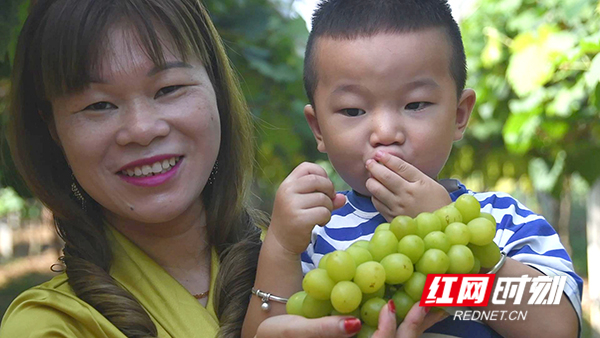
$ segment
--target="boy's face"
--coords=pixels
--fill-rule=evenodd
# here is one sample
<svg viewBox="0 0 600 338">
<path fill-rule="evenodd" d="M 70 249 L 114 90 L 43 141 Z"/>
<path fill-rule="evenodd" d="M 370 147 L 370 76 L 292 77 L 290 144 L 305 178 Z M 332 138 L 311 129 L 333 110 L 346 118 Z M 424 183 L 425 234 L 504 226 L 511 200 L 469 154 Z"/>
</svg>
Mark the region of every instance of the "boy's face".
<svg viewBox="0 0 600 338">
<path fill-rule="evenodd" d="M 456 87 L 450 72 L 450 47 L 443 31 L 438 28 L 414 32 L 398 34 L 384 34 L 347 40 L 343 39 L 319 38 L 315 48 L 315 58 L 318 82 L 314 95 L 316 110 L 308 104 L 305 109 L 305 115 L 317 141 L 318 150 L 328 154 L 330 160 L 340 175 L 350 186 L 361 194 L 370 195 L 364 185 L 370 174 L 365 167 L 366 160 L 374 158 L 378 150 L 385 151 L 411 164 L 430 177 L 436 178 L 448 158 L 453 141 L 461 139 L 475 100 L 473 90 L 466 90 L 457 101 Z"/>
</svg>

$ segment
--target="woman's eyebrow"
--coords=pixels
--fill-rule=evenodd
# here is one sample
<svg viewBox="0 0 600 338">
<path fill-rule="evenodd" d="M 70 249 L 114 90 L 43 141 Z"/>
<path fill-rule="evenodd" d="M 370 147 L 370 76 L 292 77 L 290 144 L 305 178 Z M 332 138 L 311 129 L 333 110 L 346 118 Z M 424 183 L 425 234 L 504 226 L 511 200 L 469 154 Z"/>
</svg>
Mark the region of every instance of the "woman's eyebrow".
<svg viewBox="0 0 600 338">
<path fill-rule="evenodd" d="M 147 73 L 148 78 L 149 77 L 153 76 L 162 71 L 173 68 L 193 68 L 193 66 L 185 62 L 181 61 L 174 61 L 170 62 L 166 62 L 163 67 L 156 66 Z"/>
<path fill-rule="evenodd" d="M 156 66 L 147 73 L 147 77 L 151 77 L 159 73 L 168 69 L 175 68 L 193 68 L 193 66 L 185 62 L 181 61 L 170 61 L 172 62 L 167 62 L 162 66 Z M 95 83 L 106 84 L 110 82 L 105 79 L 93 73 L 90 77 L 90 83 Z"/>
</svg>

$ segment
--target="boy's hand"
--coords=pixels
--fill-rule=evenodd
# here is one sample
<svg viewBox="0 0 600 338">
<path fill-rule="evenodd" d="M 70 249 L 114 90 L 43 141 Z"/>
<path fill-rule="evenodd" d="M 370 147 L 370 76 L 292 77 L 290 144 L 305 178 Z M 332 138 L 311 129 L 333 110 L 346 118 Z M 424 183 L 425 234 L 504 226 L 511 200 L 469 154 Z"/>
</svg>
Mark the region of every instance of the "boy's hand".
<svg viewBox="0 0 600 338">
<path fill-rule="evenodd" d="M 369 159 L 366 163 L 366 167 L 372 176 L 366 182 L 366 188 L 372 195 L 372 200 L 375 206 L 388 222 L 398 215 L 416 216 L 422 212 L 432 212 L 452 202 L 447 191 L 443 186 L 407 162 L 386 152 L 378 151 L 374 159 Z"/>
<path fill-rule="evenodd" d="M 301 254 L 307 247 L 310 240 L 310 234 L 315 225 L 324 225 L 331 219 L 331 211 L 345 205 L 345 196 L 341 194 L 336 194 L 333 184 L 328 177 L 326 171 L 318 165 L 305 162 L 296 167 L 282 183 L 277 191 L 269 231 L 284 249 L 294 254 Z"/>
</svg>

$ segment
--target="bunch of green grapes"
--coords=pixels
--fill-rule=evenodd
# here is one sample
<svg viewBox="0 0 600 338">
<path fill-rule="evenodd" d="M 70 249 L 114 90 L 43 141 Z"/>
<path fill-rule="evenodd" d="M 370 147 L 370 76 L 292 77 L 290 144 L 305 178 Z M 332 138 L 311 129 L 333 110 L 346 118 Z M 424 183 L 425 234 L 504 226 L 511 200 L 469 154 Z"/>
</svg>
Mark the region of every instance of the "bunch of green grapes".
<svg viewBox="0 0 600 338">
<path fill-rule="evenodd" d="M 290 297 L 286 307 L 288 313 L 314 318 L 330 315 L 350 315 L 361 319 L 364 323 L 362 333 L 367 336 L 377 328 L 380 309 L 391 299 L 395 302 L 397 319 L 400 323 L 413 305 L 421 299 L 427 274 L 456 274 L 479 273 L 481 268 L 491 268 L 498 262 L 501 256 L 499 248 L 493 241 L 496 231 L 496 221 L 491 214 L 480 212 L 481 207 L 476 198 L 464 193 L 456 201 L 433 212 L 424 212 L 413 218 L 401 215 L 394 218 L 391 223 L 381 223 L 369 241 L 357 241 L 345 250 L 334 251 L 323 256 L 317 268 L 306 274 L 302 283 L 303 290 Z"/>
</svg>

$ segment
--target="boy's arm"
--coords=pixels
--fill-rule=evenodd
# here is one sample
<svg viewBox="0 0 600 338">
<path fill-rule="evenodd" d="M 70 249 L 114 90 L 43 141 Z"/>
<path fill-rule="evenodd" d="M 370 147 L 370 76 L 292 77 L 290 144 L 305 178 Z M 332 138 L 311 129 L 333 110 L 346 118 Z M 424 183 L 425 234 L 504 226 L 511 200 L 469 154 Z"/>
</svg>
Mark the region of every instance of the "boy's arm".
<svg viewBox="0 0 600 338">
<path fill-rule="evenodd" d="M 531 283 L 527 283 L 520 305 L 512 305 L 513 301 L 509 299 L 506 305 L 490 305 L 485 309 L 510 311 L 517 310 L 527 311 L 526 320 L 509 320 L 487 321 L 486 323 L 502 335 L 510 337 L 529 337 L 533 336 L 548 337 L 577 337 L 581 318 L 581 291 L 583 282 L 580 277 L 575 274 L 571 261 L 558 236 L 553 228 L 541 215 L 537 215 L 511 196 L 503 193 L 481 193 L 474 196 L 480 201 L 483 212 L 491 213 L 497 221 L 497 230 L 495 241 L 503 251 L 507 253 L 509 257 L 503 267 L 497 272 L 496 281 L 501 277 L 520 277 L 526 274 L 530 277 L 541 276 L 566 276 L 567 280 L 559 305 L 526 305 L 531 295 L 530 291 Z"/>
<path fill-rule="evenodd" d="M 303 276 L 301 266 L 300 255 L 293 253 L 284 248 L 269 231 L 267 234 L 261 248 L 254 287 L 262 291 L 267 292 L 280 297 L 288 298 L 296 292 L 302 289 L 302 280 Z M 246 315 L 242 331 L 242 337 L 253 337 L 260 323 L 269 317 L 286 313 L 285 304 L 273 301 L 269 301 L 270 311 L 264 311 L 261 309 L 262 301 L 259 297 L 252 295 Z"/>
<path fill-rule="evenodd" d="M 514 305 L 512 301 L 508 301 L 503 305 L 497 305 L 489 303 L 487 307 L 481 309 L 485 311 L 499 310 L 505 313 L 511 313 L 511 311 L 520 311 L 527 312 L 526 316 L 526 320 L 489 320 L 485 322 L 502 336 L 509 337 L 541 337 L 548 338 L 555 337 L 560 338 L 577 337 L 579 328 L 579 323 L 578 316 L 567 296 L 563 293 L 559 305 L 528 305 L 527 303 L 532 294 L 528 292 L 530 286 L 527 285 L 520 305 Z M 520 277 L 527 274 L 529 277 L 544 276 L 541 272 L 531 267 L 511 258 L 507 258 L 506 262 L 496 275 L 496 281 L 501 277 Z M 493 295 L 496 284 L 491 294 Z"/>
<path fill-rule="evenodd" d="M 341 207 L 345 202 L 345 196 L 336 193 L 333 186 L 324 169 L 314 163 L 302 163 L 282 182 L 276 194 L 270 226 L 260 252 L 254 288 L 281 297 L 287 298 L 296 292 L 301 290 L 302 274 L 300 256 L 310 242 L 311 232 L 315 225 L 324 225 L 329 222 L 332 210 Z M 259 297 L 252 295 L 242 329 L 242 337 L 254 337 L 257 329 L 261 322 L 272 316 L 285 313 L 285 305 L 274 301 L 269 302 L 270 311 L 263 311 L 261 307 L 262 301 Z"/>
</svg>

